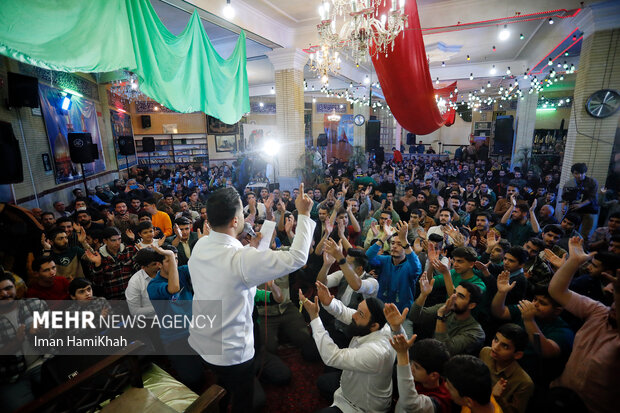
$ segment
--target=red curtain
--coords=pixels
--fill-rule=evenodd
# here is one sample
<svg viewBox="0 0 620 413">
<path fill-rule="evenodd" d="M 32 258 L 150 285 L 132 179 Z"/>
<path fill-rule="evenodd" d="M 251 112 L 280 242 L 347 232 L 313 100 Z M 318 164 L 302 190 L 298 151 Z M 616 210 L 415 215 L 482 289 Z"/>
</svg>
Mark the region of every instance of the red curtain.
<svg viewBox="0 0 620 413">
<path fill-rule="evenodd" d="M 454 110 L 448 111 L 442 116 L 437 106 L 435 95 L 440 93 L 433 88 L 431 79 L 422 36 L 417 5 L 415 0 L 407 0 L 405 7 L 405 12 L 408 16 L 408 27 L 398 37 L 394 43 L 394 49 L 389 51 L 388 55 L 378 53 L 372 60 L 376 72 L 384 95 L 392 113 L 400 125 L 412 133 L 423 135 L 431 133 L 444 125 L 451 125 L 455 118 Z M 382 2 L 379 8 L 379 15 L 388 12 L 392 1 Z M 456 84 L 448 86 L 453 93 Z M 372 54 L 374 45 L 370 45 Z M 449 91 L 444 100 L 449 97 Z M 456 100 L 455 93 L 452 100 Z"/>
<path fill-rule="evenodd" d="M 435 94 L 438 98 L 442 98 L 446 101 L 446 105 L 449 109 L 442 115 L 445 121 L 444 126 L 450 126 L 454 123 L 455 119 L 456 111 L 449 104 L 455 104 L 457 99 L 457 92 L 455 90 L 458 82 L 454 82 L 445 88 L 435 89 Z M 452 97 L 449 96 L 452 95 Z"/>
</svg>

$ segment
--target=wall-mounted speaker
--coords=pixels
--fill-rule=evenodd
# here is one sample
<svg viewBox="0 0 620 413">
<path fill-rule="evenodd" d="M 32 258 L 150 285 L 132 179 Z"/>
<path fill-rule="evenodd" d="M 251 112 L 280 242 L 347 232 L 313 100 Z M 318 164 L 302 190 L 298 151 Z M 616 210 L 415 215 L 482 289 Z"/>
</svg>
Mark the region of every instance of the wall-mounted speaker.
<svg viewBox="0 0 620 413">
<path fill-rule="evenodd" d="M 99 155 L 98 146 L 95 144 L 91 144 L 91 152 L 93 160 L 97 160 L 99 159 Z"/>
<path fill-rule="evenodd" d="M 37 78 L 23 75 L 16 73 L 8 72 L 7 76 L 8 86 L 8 98 L 10 107 L 28 107 L 35 108 L 39 107 L 38 80 Z"/>
<path fill-rule="evenodd" d="M 142 128 L 150 128 L 151 126 L 151 119 L 150 115 L 142 115 L 141 118 Z"/>
<path fill-rule="evenodd" d="M 118 137 L 119 154 L 124 156 L 135 155 L 135 151 L 134 140 L 133 136 L 129 135 L 123 135 Z"/>
<path fill-rule="evenodd" d="M 317 146 L 320 147 L 326 147 L 327 145 L 327 135 L 324 133 L 322 133 L 318 135 L 317 140 Z"/>
<path fill-rule="evenodd" d="M 8 184 L 23 182 L 23 171 L 21 153 L 18 140 L 15 138 L 11 123 L 0 121 L 0 146 L 3 150 L 0 150 L 0 184 Z"/>
<path fill-rule="evenodd" d="M 493 146 L 493 153 L 499 155 L 511 155 L 513 146 L 514 134 L 513 124 L 514 120 L 513 115 L 509 116 L 498 116 L 495 123 L 495 132 Z"/>
<path fill-rule="evenodd" d="M 71 161 L 74 163 L 80 163 L 85 164 L 93 162 L 92 143 L 92 137 L 90 133 L 68 133 L 68 139 L 70 154 Z"/>
<path fill-rule="evenodd" d="M 406 142 L 407 145 L 415 145 L 416 143 L 416 135 L 412 133 L 407 133 L 407 137 Z"/>
<path fill-rule="evenodd" d="M 155 148 L 154 137 L 143 137 L 142 142 L 142 152 L 154 152 Z"/>
<path fill-rule="evenodd" d="M 365 144 L 367 153 L 369 151 L 378 149 L 380 146 L 380 133 L 381 121 L 372 119 L 367 121 L 366 128 Z"/>
</svg>

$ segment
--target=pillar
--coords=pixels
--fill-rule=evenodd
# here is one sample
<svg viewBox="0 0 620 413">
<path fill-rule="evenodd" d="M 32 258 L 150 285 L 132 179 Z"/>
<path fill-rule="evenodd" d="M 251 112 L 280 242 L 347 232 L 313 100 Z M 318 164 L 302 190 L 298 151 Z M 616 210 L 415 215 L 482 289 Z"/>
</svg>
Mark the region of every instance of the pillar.
<svg viewBox="0 0 620 413">
<path fill-rule="evenodd" d="M 267 53 L 270 61 L 274 67 L 275 73 L 276 113 L 276 120 L 278 131 L 278 140 L 281 145 L 278 160 L 279 164 L 277 170 L 278 180 L 284 189 L 291 189 L 299 181 L 294 171 L 300 165 L 299 160 L 305 150 L 304 143 L 304 79 L 303 70 L 308 58 L 307 54 L 300 49 L 288 48 L 279 48 Z"/>
<path fill-rule="evenodd" d="M 523 95 L 523 100 L 519 100 L 516 113 L 516 127 L 515 142 L 513 146 L 513 151 L 511 159 L 511 171 L 516 166 L 521 166 L 524 159 L 524 151 L 529 152 L 530 159 L 536 120 L 536 111 L 538 100 L 538 94 L 534 93 Z"/>
<path fill-rule="evenodd" d="M 588 98 L 595 92 L 601 89 L 620 89 L 620 17 L 620 3 L 612 1 L 589 5 L 578 15 L 575 22 L 584 34 L 573 99 L 572 111 L 568 128 L 567 140 L 562 168 L 560 183 L 560 192 L 565 183 L 572 178 L 571 167 L 574 163 L 586 163 L 588 170 L 587 175 L 597 180 L 600 188 L 605 185 L 610 163 L 618 121 L 618 113 L 603 119 L 595 118 L 588 114 L 585 108 Z"/>
<path fill-rule="evenodd" d="M 366 135 L 366 123 L 369 119 L 370 113 L 370 107 L 364 104 L 356 103 L 354 106 L 354 116 L 357 116 L 359 114 L 363 115 L 366 121 L 362 126 L 354 126 L 354 146 L 361 146 L 365 151 Z"/>
</svg>

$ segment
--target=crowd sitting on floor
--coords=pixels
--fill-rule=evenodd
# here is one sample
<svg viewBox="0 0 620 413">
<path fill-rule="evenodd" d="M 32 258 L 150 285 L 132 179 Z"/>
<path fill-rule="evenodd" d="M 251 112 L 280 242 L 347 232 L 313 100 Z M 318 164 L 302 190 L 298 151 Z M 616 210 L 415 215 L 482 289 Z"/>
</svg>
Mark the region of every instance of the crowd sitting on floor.
<svg viewBox="0 0 620 413">
<path fill-rule="evenodd" d="M 324 363 L 326 369 L 316 383 L 329 412 L 453 412 L 616 411 L 619 404 L 620 330 L 617 319 L 620 308 L 620 210 L 616 194 L 601 190 L 583 163 L 571 166 L 573 177 L 559 189 L 559 167 L 546 164 L 541 173 L 513 168 L 501 161 L 401 159 L 356 165 L 332 158 L 322 174 L 302 189 L 313 201 L 309 215 L 316 223 L 308 260 L 302 269 L 258 287 L 254 309 L 255 372 L 260 382 L 283 385 L 291 381 L 291 370 L 277 354 L 282 346 L 297 346 L 308 363 Z M 156 315 L 159 301 L 193 300 L 192 273 L 187 266 L 197 241 L 212 234 L 206 207 L 222 188 L 235 188 L 241 197 L 247 228 L 239 238 L 247 246 L 268 220 L 276 222 L 270 249 L 287 250 L 295 242 L 300 189 L 275 186 L 247 160 L 210 168 L 193 165 L 134 170 L 130 177 L 88 190 L 76 189 L 70 206 L 58 200 L 51 210 L 34 209 L 30 212 L 41 229 L 19 263 L 0 272 L 0 347 L 13 348 L 14 357 L 0 357 L 0 398 L 10 412 L 38 396 L 42 365 L 49 356 L 23 357 L 32 330 L 27 321 L 32 312 L 58 300 L 89 301 L 101 314 L 111 312 L 107 300 L 125 300 L 129 314 Z M 197 356 L 170 356 L 167 368 L 192 390 L 204 388 L 204 367 Z M 163 346 L 187 346 L 189 331 L 160 330 Z M 264 404 L 264 394 L 255 390 L 255 408 Z"/>
</svg>

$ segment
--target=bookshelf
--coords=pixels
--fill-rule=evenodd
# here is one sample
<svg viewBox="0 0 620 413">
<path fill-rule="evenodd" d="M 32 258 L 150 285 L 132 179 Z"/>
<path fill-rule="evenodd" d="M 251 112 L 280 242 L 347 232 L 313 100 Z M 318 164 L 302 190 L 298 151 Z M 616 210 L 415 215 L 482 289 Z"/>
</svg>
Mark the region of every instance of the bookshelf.
<svg viewBox="0 0 620 413">
<path fill-rule="evenodd" d="M 150 136 L 154 137 L 155 151 L 150 153 L 150 165 L 171 164 L 196 163 L 208 163 L 209 158 L 208 153 L 207 136 L 202 134 L 163 134 L 161 135 L 135 135 L 135 142 L 138 164 L 146 166 L 149 162 L 149 153 L 143 152 L 143 148 L 142 141 L 144 137 Z"/>
</svg>

